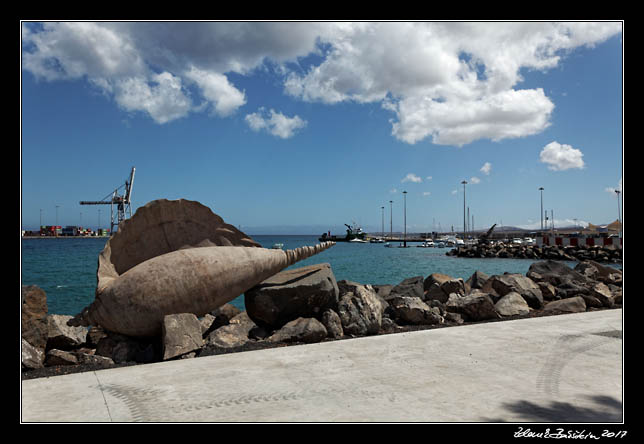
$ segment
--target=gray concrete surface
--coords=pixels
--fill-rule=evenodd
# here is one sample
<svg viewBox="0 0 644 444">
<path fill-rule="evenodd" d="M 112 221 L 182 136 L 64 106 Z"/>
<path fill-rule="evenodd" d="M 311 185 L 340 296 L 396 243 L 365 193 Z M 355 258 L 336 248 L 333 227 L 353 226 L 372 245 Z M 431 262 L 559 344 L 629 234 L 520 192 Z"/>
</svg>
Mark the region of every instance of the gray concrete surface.
<svg viewBox="0 0 644 444">
<path fill-rule="evenodd" d="M 159 363 L 22 381 L 22 422 L 131 422 L 135 421 L 168 422 L 543 422 L 622 422 L 622 309 L 465 326 L 355 339 Z"/>
</svg>

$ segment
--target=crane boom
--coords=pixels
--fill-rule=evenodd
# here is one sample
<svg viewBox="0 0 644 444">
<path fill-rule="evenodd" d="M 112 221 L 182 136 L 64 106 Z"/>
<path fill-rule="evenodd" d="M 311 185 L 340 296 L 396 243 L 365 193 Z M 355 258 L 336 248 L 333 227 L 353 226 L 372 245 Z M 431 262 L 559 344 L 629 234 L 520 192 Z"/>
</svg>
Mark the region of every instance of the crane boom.
<svg viewBox="0 0 644 444">
<path fill-rule="evenodd" d="M 101 200 L 99 201 L 80 201 L 80 205 L 111 205 L 111 233 L 114 234 L 114 226 L 120 224 L 126 217 L 126 210 L 131 218 L 131 205 L 132 187 L 135 173 L 135 169 L 133 166 L 129 177 L 129 181 L 126 180 L 124 185 L 122 185 Z M 125 187 L 124 195 L 122 196 L 118 194 L 119 189 Z M 116 214 L 115 216 L 114 205 L 116 205 Z"/>
<path fill-rule="evenodd" d="M 133 185 L 133 183 L 135 172 L 135 168 L 133 167 L 131 171 L 130 178 L 129 182 L 126 182 L 126 190 L 125 197 L 124 199 L 125 203 L 130 204 Z M 130 216 L 131 218 L 131 213 Z"/>
<path fill-rule="evenodd" d="M 110 205 L 113 203 L 110 201 L 80 201 L 79 203 L 82 205 L 97 205 L 106 204 Z"/>
</svg>

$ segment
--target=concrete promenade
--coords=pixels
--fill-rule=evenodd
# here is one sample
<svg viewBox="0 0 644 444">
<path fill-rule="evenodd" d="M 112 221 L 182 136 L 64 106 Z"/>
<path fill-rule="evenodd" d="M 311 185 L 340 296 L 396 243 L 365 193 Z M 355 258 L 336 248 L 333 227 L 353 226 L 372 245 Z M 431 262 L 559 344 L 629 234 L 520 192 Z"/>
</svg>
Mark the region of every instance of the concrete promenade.
<svg viewBox="0 0 644 444">
<path fill-rule="evenodd" d="M 605 423 L 622 421 L 623 386 L 622 309 L 499 322 L 345 340 L 143 365 L 22 381 L 22 422 L 449 422 Z"/>
</svg>

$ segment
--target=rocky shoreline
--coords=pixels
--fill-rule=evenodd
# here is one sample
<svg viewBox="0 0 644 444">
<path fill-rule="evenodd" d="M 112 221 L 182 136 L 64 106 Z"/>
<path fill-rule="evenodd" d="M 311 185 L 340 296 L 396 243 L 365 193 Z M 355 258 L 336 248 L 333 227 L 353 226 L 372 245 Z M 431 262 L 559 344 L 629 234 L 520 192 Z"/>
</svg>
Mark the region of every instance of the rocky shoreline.
<svg viewBox="0 0 644 444">
<path fill-rule="evenodd" d="M 246 312 L 227 304 L 199 318 L 190 312 L 165 316 L 161 337 L 135 338 L 113 333 L 96 326 L 89 328 L 67 326 L 68 316 L 47 313 L 46 293 L 37 286 L 22 286 L 22 379 L 28 379 L 109 368 L 293 345 L 470 324 L 622 307 L 622 271 L 593 261 L 581 261 L 573 269 L 560 262 L 548 260 L 533 263 L 526 274 L 487 275 L 478 271 L 466 280 L 437 273 L 405 279 L 397 285 L 372 285 L 336 280 L 329 264 L 318 264 L 280 272 L 245 293 Z"/>
<path fill-rule="evenodd" d="M 589 261 L 593 261 L 599 263 L 621 263 L 622 259 L 622 248 L 611 248 L 599 246 L 582 247 L 576 246 L 548 246 L 500 244 L 476 244 L 474 245 L 460 246 L 447 252 L 446 255 L 451 256 L 473 258 L 506 258 L 544 260 Z"/>
</svg>

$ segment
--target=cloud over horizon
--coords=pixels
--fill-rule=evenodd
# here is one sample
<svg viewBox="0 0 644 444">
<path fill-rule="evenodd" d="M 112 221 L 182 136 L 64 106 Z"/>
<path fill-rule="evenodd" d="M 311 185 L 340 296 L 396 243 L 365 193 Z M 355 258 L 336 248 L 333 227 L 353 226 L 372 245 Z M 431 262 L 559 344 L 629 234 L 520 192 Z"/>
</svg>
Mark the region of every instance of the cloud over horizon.
<svg viewBox="0 0 644 444">
<path fill-rule="evenodd" d="M 401 183 L 411 182 L 416 183 L 420 183 L 422 182 L 422 178 L 413 173 L 408 173 L 401 181 Z"/>
</svg>

